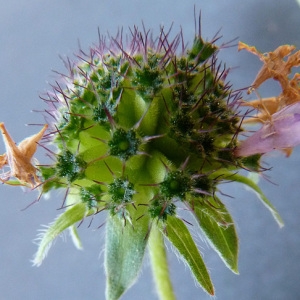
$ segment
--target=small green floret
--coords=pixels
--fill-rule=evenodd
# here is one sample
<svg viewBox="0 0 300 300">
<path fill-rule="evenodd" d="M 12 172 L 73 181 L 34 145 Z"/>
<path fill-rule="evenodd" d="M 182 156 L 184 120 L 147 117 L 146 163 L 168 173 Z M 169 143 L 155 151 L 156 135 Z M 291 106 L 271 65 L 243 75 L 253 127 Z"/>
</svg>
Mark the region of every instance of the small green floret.
<svg viewBox="0 0 300 300">
<path fill-rule="evenodd" d="M 209 194 L 213 194 L 214 189 L 214 185 L 215 185 L 212 179 L 205 175 L 199 175 L 201 176 L 196 176 L 192 181 L 192 186 L 194 191 L 193 194 L 194 195 L 202 197 L 206 197 L 208 193 Z"/>
<path fill-rule="evenodd" d="M 99 184 L 94 184 L 94 185 L 80 189 L 80 197 L 82 202 L 87 204 L 88 208 L 89 209 L 93 208 L 97 208 L 97 205 L 101 198 L 101 196 L 103 192 Z"/>
<path fill-rule="evenodd" d="M 185 194 L 190 191 L 191 186 L 191 182 L 190 178 L 181 171 L 176 171 L 168 173 L 165 179 L 161 184 L 160 182 L 160 190 L 163 195 L 167 198 L 169 199 L 175 197 L 180 199 L 183 200 L 185 199 Z"/>
<path fill-rule="evenodd" d="M 176 214 L 176 206 L 171 200 L 164 197 L 159 197 L 157 198 L 152 200 L 148 211 L 150 215 L 151 219 L 152 217 L 153 219 L 158 218 L 159 220 L 166 221 L 168 215 L 172 216 Z"/>
<path fill-rule="evenodd" d="M 136 132 L 132 129 L 127 131 L 123 129 L 120 128 L 115 131 L 112 138 L 109 142 L 108 144 L 110 148 L 110 154 L 114 156 L 116 156 L 124 160 L 126 160 L 132 156 L 137 154 L 138 148 L 141 143 L 140 139 L 136 137 Z"/>
<path fill-rule="evenodd" d="M 134 189 L 134 185 L 132 183 L 125 179 L 121 178 L 117 178 L 109 185 L 108 192 L 111 197 L 112 202 L 119 204 L 123 203 L 127 203 L 131 201 L 133 196 L 136 192 Z"/>
<path fill-rule="evenodd" d="M 70 151 L 66 150 L 62 154 L 58 155 L 57 163 L 56 168 L 57 166 L 57 172 L 58 176 L 64 177 L 69 181 L 67 182 L 72 182 L 78 179 L 82 178 L 86 165 L 87 165 L 85 161 L 81 159 L 79 155 L 73 155 Z"/>
<path fill-rule="evenodd" d="M 180 112 L 176 114 L 171 120 L 172 127 L 171 128 L 174 132 L 174 133 L 184 137 L 184 136 L 188 136 L 192 134 L 192 131 L 194 127 L 193 119 L 192 119 L 191 115 L 181 112 Z"/>
</svg>

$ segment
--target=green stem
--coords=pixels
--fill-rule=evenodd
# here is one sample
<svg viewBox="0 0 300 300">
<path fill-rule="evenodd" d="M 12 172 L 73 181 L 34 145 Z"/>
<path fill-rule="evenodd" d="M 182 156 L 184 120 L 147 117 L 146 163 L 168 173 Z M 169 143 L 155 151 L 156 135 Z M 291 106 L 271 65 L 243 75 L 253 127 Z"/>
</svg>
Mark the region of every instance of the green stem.
<svg viewBox="0 0 300 300">
<path fill-rule="evenodd" d="M 161 300 L 175 300 L 176 298 L 173 289 L 170 277 L 166 252 L 163 237 L 160 231 L 154 223 L 152 226 L 151 232 L 148 243 L 151 261 L 152 269 L 153 274 L 158 294 Z"/>
</svg>

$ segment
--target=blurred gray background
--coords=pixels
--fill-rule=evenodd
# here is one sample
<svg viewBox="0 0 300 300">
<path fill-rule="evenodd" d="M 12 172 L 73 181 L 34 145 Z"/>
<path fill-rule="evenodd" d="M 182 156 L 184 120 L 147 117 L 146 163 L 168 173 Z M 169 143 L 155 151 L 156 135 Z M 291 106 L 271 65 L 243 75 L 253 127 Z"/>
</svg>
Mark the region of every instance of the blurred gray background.
<svg viewBox="0 0 300 300">
<path fill-rule="evenodd" d="M 177 33 L 182 25 L 186 42 L 192 42 L 194 31 L 193 10 L 196 3 L 196 9 L 202 11 L 202 35 L 210 40 L 221 27 L 222 43 L 237 38 L 265 52 L 274 50 L 278 45 L 288 43 L 300 47 L 300 8 L 294 0 L 251 0 L 247 1 L 231 0 L 184 1 L 170 0 L 101 0 L 50 0 L 15 0 L 1 1 L 0 20 L 0 121 L 4 122 L 16 142 L 36 132 L 38 127 L 24 125 L 44 122 L 41 114 L 29 112 L 33 109 L 42 110 L 46 108 L 38 96 L 50 88 L 47 82 L 54 82 L 56 76 L 51 70 L 66 71 L 58 55 L 71 57 L 78 49 L 78 40 L 85 51 L 97 38 L 97 27 L 104 35 L 107 31 L 114 35 L 121 26 L 127 33 L 130 26 L 143 24 L 157 33 L 161 24 L 168 27 L 174 22 L 173 33 Z M 271 215 L 255 197 L 238 185 L 230 184 L 222 186 L 222 191 L 232 195 L 234 199 L 225 199 L 237 225 L 240 241 L 240 275 L 235 275 L 227 269 L 214 251 L 199 237 L 198 242 L 215 284 L 217 298 L 221 300 L 239 299 L 244 300 L 256 299 L 275 300 L 299 299 L 300 291 L 299 277 L 300 269 L 300 203 L 299 146 L 289 159 L 279 152 L 266 155 L 265 161 L 272 170 L 268 173 L 273 183 L 263 180 L 260 185 L 280 213 L 285 222 L 285 227 L 280 230 Z M 38 195 L 0 184 L 0 299 L 32 299 L 55 300 L 104 299 L 105 281 L 103 263 L 104 228 L 99 230 L 87 229 L 85 223 L 80 229 L 85 251 L 76 251 L 68 235 L 65 241 L 59 238 L 40 268 L 32 267 L 30 260 L 36 250 L 33 240 L 42 224 L 48 224 L 60 213 L 57 209 L 61 204 L 63 193 L 53 194 L 51 198 L 22 211 Z M 222 50 L 220 56 L 232 70 L 230 80 L 237 89 L 251 84 L 261 64 L 257 58 L 246 52 L 237 53 L 236 47 Z M 195 283 L 185 265 L 171 251 L 169 256 L 174 284 L 178 299 L 211 299 Z M 145 257 L 145 264 L 138 282 L 122 299 L 157 299 L 150 271 L 148 257 Z M 267 83 L 259 90 L 262 96 L 278 95 L 279 89 L 276 83 Z M 0 138 L 0 153 L 5 152 L 3 142 Z M 94 228 L 101 223 L 100 219 L 94 223 Z M 39 159 L 44 157 L 40 150 Z"/>
</svg>

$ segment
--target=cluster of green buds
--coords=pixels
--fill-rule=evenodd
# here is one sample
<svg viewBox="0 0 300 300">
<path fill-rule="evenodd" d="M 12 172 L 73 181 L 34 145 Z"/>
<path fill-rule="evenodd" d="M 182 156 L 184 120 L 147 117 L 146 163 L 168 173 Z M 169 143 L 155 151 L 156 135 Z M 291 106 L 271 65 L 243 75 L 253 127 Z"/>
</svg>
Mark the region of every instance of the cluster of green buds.
<svg viewBox="0 0 300 300">
<path fill-rule="evenodd" d="M 234 272 L 238 274 L 238 237 L 230 214 L 220 198 L 219 184 L 229 181 L 239 182 L 253 189 L 282 225 L 280 217 L 255 183 L 247 177 L 240 174 L 240 170 L 260 172 L 260 154 L 243 157 L 235 155 L 243 116 L 240 107 L 241 93 L 232 89 L 226 78 L 228 71 L 217 59 L 219 48 L 214 41 L 205 41 L 198 30 L 190 49 L 184 44 L 182 32 L 171 39 L 169 32 L 161 28 L 159 36 L 154 40 L 150 31 L 139 31 L 136 27 L 131 30 L 130 42 L 125 44 L 121 33 L 114 38 L 100 37 L 98 45 L 89 49 L 89 53 L 79 52 L 76 61 L 67 60 L 68 74 L 62 76 L 53 88 L 43 99 L 48 106 L 45 110 L 48 129 L 42 141 L 45 149 L 52 158 L 52 164 L 38 166 L 38 179 L 22 183 L 37 187 L 44 194 L 56 189 L 64 189 L 66 196 L 62 205 L 64 211 L 39 238 L 39 247 L 34 259 L 34 265 L 40 265 L 45 257 L 53 240 L 64 230 L 69 229 L 76 246 L 81 247 L 76 225 L 86 219 L 96 220 L 98 214 L 106 214 L 105 268 L 107 279 L 106 297 L 110 300 L 118 299 L 134 282 L 141 268 L 145 251 L 149 249 L 155 279 L 160 296 L 164 299 L 174 299 L 168 272 L 164 239 L 168 239 L 189 267 L 195 279 L 206 292 L 213 295 L 214 288 L 204 262 L 190 231 L 191 223 L 199 228 L 227 266 Z M 181 215 L 183 210 L 190 212 L 190 219 Z M 21 154 L 26 152 L 19 148 Z"/>
</svg>

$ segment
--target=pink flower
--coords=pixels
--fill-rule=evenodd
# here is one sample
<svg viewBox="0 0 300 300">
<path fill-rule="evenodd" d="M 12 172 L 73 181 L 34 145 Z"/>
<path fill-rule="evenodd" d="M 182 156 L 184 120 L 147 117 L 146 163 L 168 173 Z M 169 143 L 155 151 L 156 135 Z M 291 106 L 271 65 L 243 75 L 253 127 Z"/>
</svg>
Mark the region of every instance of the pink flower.
<svg viewBox="0 0 300 300">
<path fill-rule="evenodd" d="M 235 150 L 235 155 L 240 157 L 244 156 L 248 156 L 256 154 L 263 154 L 277 149 L 278 150 L 286 151 L 288 154 L 288 150 L 300 144 L 300 102 L 295 103 L 287 106 L 272 115 L 269 120 L 264 123 L 262 127 L 251 136 L 242 142 Z"/>
</svg>

